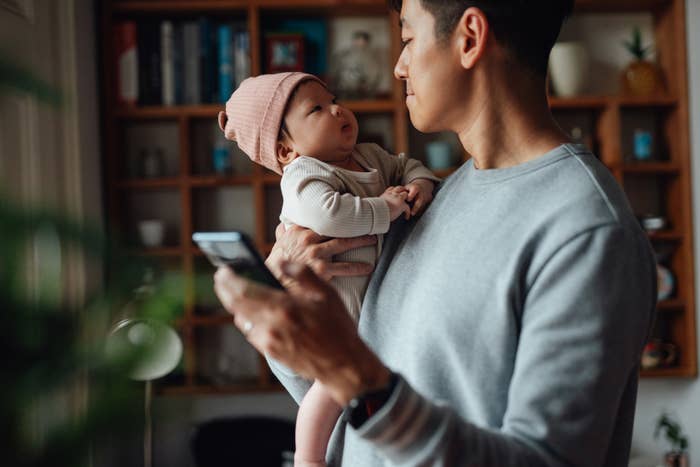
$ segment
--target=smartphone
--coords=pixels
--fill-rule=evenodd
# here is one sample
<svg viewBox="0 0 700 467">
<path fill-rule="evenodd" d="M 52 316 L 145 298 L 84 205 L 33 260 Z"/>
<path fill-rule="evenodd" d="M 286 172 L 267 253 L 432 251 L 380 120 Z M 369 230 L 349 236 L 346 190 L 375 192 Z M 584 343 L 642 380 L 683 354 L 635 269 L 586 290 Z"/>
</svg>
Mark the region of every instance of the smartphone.
<svg viewBox="0 0 700 467">
<path fill-rule="evenodd" d="M 263 284 L 282 290 L 285 289 L 265 265 L 264 261 L 255 248 L 252 241 L 245 233 L 235 231 L 227 232 L 194 232 L 192 238 L 213 265 L 217 267 L 228 266 L 237 274 Z"/>
</svg>

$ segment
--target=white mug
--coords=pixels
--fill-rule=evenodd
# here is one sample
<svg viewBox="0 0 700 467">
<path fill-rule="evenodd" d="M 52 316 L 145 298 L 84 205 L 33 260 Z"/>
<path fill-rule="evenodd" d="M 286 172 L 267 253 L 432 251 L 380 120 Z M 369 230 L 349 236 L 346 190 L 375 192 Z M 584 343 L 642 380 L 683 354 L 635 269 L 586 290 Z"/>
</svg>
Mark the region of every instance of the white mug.
<svg viewBox="0 0 700 467">
<path fill-rule="evenodd" d="M 165 234 L 165 221 L 158 219 L 149 219 L 147 220 L 143 220 L 138 223 L 138 230 L 142 244 L 146 247 L 157 247 L 162 246 Z"/>
</svg>

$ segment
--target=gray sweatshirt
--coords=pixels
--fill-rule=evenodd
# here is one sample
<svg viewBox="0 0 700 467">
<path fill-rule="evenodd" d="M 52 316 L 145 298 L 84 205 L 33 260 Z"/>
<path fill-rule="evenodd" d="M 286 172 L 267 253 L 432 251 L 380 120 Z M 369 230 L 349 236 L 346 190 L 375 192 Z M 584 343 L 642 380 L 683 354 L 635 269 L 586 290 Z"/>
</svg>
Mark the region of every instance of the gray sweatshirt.
<svg viewBox="0 0 700 467">
<path fill-rule="evenodd" d="M 384 249 L 367 291 L 359 322 L 359 333 L 385 364 L 400 375 L 399 384 L 387 404 L 357 431 L 338 421 L 328 455 L 330 465 L 369 467 L 385 465 L 494 466 L 626 466 L 628 461 L 637 388 L 640 354 L 651 326 L 656 300 L 656 272 L 652 248 L 632 213 L 622 190 L 606 168 L 582 145 L 563 145 L 532 161 L 504 169 L 476 170 L 470 160 L 444 182 L 430 207 L 421 218 L 396 224 L 385 238 Z M 272 361 L 274 372 L 298 402 L 310 384 Z"/>
</svg>

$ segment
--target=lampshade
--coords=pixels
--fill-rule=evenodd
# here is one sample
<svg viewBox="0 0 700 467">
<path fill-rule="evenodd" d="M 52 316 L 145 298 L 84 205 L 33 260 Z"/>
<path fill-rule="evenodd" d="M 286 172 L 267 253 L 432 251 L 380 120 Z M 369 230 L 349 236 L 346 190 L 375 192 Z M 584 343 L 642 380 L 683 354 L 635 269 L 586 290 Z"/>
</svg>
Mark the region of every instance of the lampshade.
<svg viewBox="0 0 700 467">
<path fill-rule="evenodd" d="M 128 318 L 120 321 L 114 325 L 107 339 L 106 350 L 109 355 L 118 358 L 122 356 L 135 355 L 135 361 L 130 368 L 129 378 L 140 381 L 150 381 L 166 375 L 176 368 L 182 356 L 183 350 L 182 342 L 178 334 L 169 326 L 163 323 L 151 320 L 135 318 Z"/>
</svg>

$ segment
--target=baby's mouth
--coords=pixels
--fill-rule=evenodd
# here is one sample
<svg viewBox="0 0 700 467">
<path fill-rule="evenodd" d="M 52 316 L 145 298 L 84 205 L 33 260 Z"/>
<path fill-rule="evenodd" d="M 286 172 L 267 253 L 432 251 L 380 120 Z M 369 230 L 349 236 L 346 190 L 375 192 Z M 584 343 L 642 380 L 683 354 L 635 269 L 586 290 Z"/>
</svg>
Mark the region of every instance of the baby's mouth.
<svg viewBox="0 0 700 467">
<path fill-rule="evenodd" d="M 351 126 L 348 122 L 341 127 L 341 131 L 347 131 L 351 129 Z"/>
</svg>

